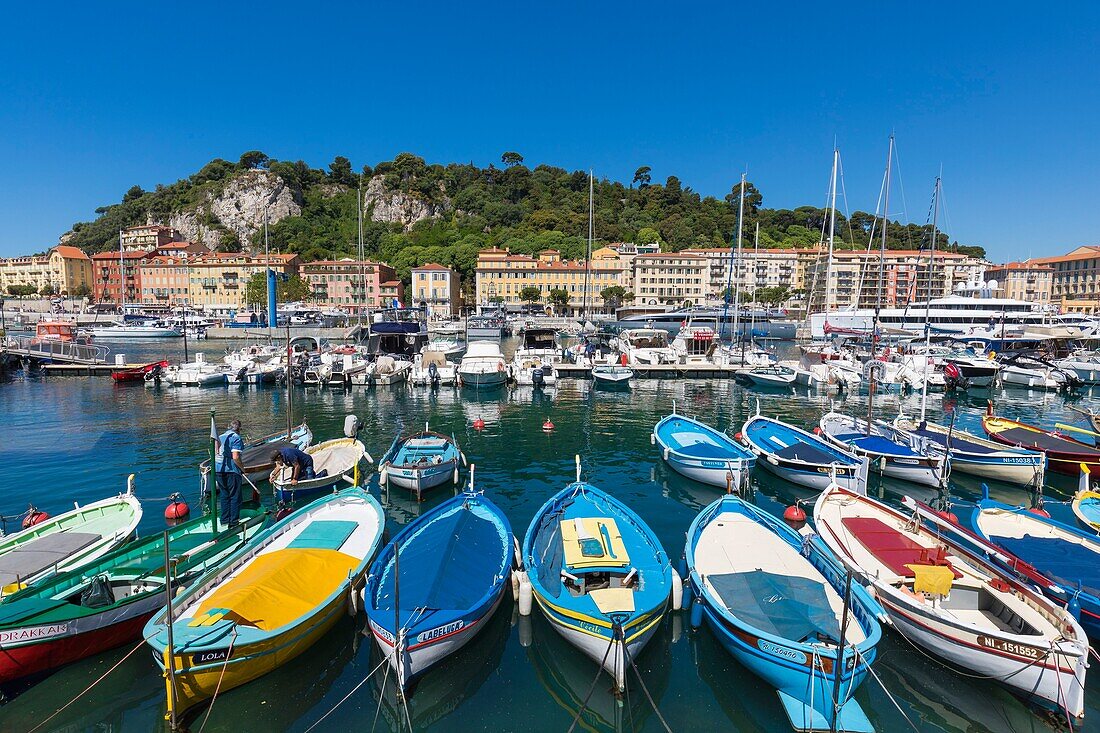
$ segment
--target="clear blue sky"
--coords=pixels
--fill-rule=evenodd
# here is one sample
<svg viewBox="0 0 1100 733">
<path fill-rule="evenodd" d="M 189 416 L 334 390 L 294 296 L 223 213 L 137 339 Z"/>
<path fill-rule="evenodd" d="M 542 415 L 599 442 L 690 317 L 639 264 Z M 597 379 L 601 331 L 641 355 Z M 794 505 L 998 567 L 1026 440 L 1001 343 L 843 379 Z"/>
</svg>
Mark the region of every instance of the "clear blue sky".
<svg viewBox="0 0 1100 733">
<path fill-rule="evenodd" d="M 638 165 L 650 165 L 657 180 L 673 174 L 702 194 L 725 195 L 745 165 L 771 207 L 823 203 L 834 137 L 843 152 L 849 208 L 874 209 L 889 132 L 896 130 L 907 212 L 896 188 L 891 215 L 924 223 L 934 175 L 943 165 L 949 233 L 962 243 L 984 245 L 993 260 L 1045 255 L 1100 241 L 1093 214 L 1100 195 L 1100 43 L 1100 10 L 1093 4 L 1039 6 L 983 3 L 700 4 L 600 3 L 358 3 L 344 7 L 274 2 L 19 4 L 7 6 L 0 56 L 0 256 L 45 250 L 75 221 L 94 217 L 94 207 L 116 201 L 134 183 L 146 188 L 187 176 L 215 156 L 234 160 L 248 148 L 321 166 L 344 154 L 359 168 L 410 150 L 433 162 L 494 162 L 503 150 L 519 150 L 531 165 L 545 162 L 628 181 Z"/>
</svg>

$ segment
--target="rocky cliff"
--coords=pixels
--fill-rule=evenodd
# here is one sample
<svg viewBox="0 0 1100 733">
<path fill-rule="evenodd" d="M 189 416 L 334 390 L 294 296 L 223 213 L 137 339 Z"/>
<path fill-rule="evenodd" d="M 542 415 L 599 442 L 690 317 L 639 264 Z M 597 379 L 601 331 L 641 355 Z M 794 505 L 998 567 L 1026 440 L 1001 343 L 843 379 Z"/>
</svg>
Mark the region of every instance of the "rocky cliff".
<svg viewBox="0 0 1100 733">
<path fill-rule="evenodd" d="M 250 170 L 234 177 L 216 194 L 211 192 L 193 209 L 173 213 L 165 224 L 178 229 L 185 240 L 201 243 L 215 250 L 223 241 L 226 231 L 235 234 L 239 242 L 246 247 L 253 241 L 253 235 L 262 232 L 266 210 L 269 225 L 291 216 L 298 216 L 301 212 L 300 193 L 294 190 L 279 176 L 267 170 Z"/>
<path fill-rule="evenodd" d="M 428 201 L 414 194 L 388 189 L 385 184 L 385 176 L 377 175 L 371 178 L 363 192 L 363 205 L 369 219 L 377 222 L 401 224 L 405 232 L 409 231 L 416 222 L 426 219 L 440 217 L 451 208 L 451 203 L 444 190 L 442 184 L 439 185 L 439 202 Z"/>
</svg>

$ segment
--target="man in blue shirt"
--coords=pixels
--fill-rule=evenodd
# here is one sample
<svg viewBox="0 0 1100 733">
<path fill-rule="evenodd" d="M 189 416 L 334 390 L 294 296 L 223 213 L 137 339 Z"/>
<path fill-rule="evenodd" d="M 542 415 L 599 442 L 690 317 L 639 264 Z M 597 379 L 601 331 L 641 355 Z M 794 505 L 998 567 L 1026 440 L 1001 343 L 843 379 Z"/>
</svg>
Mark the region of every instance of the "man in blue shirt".
<svg viewBox="0 0 1100 733">
<path fill-rule="evenodd" d="M 278 472 L 288 467 L 292 469 L 291 484 L 296 484 L 299 479 L 309 479 L 316 478 L 313 457 L 307 453 L 293 446 L 289 446 L 272 452 L 271 459 L 274 463 Z"/>
<path fill-rule="evenodd" d="M 244 449 L 243 441 L 240 435 L 241 425 L 240 420 L 232 420 L 224 434 L 219 436 L 216 463 L 217 486 L 220 493 L 220 510 L 226 526 L 232 529 L 238 524 L 241 501 L 241 487 L 244 468 L 241 457 Z"/>
</svg>

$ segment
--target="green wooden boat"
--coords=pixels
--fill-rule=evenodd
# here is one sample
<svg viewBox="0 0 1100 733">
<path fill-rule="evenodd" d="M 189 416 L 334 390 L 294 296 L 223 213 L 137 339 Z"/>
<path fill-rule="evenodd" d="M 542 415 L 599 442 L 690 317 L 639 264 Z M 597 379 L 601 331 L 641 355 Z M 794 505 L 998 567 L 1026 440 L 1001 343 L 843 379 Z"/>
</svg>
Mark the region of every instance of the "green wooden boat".
<svg viewBox="0 0 1100 733">
<path fill-rule="evenodd" d="M 41 673 L 123 644 L 138 642 L 145 622 L 166 603 L 164 566 L 165 560 L 164 533 L 159 533 L 120 548 L 79 569 L 61 573 L 6 598 L 0 608 L 0 685 Z M 169 553 L 174 558 L 173 589 L 188 585 L 205 572 L 212 569 L 268 524 L 270 514 L 249 508 L 241 511 L 240 524 L 231 531 L 219 522 L 217 535 L 212 530 L 212 517 L 194 519 L 168 529 Z"/>
<path fill-rule="evenodd" d="M 82 506 L 76 505 L 74 509 L 7 536 L 0 536 L 0 598 L 34 584 L 51 575 L 79 568 L 96 560 L 121 546 L 132 537 L 142 516 L 142 506 L 133 493 L 132 475 L 126 493 Z"/>
</svg>

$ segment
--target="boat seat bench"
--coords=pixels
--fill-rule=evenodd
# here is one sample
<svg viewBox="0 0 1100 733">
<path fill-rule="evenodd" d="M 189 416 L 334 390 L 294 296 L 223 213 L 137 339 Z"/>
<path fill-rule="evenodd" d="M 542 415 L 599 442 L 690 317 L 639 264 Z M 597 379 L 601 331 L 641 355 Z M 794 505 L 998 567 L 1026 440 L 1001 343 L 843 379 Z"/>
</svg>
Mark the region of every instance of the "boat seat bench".
<svg viewBox="0 0 1100 733">
<path fill-rule="evenodd" d="M 97 534 L 67 531 L 63 531 L 46 535 L 18 547 L 0 557 L 0 585 L 5 586 L 42 572 L 55 564 L 63 562 L 74 554 L 101 540 L 102 536 Z"/>
<path fill-rule="evenodd" d="M 357 523 L 353 521 L 341 520 L 313 520 L 287 545 L 288 548 L 305 549 L 317 549 L 338 550 L 357 528 Z"/>
<path fill-rule="evenodd" d="M 897 575 L 906 578 L 913 578 L 915 574 L 907 565 L 942 565 L 953 570 L 955 578 L 963 577 L 945 557 L 938 557 L 938 549 L 923 546 L 875 517 L 846 517 L 841 520 L 842 524 L 877 560 L 885 565 Z"/>
</svg>

